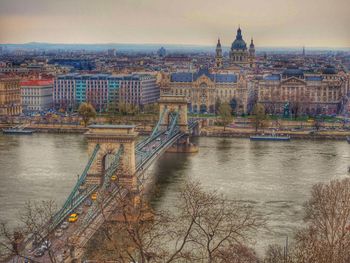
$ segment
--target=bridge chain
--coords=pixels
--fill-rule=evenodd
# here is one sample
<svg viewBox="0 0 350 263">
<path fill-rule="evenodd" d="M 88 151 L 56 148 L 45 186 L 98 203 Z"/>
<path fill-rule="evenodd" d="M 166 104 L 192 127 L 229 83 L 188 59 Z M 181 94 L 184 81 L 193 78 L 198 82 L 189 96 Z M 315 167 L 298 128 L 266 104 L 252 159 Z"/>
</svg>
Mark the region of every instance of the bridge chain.
<svg viewBox="0 0 350 263">
<path fill-rule="evenodd" d="M 79 178 L 72 191 L 63 205 L 61 209 L 57 212 L 53 218 L 52 223 L 52 228 L 54 228 L 79 205 L 81 204 L 81 202 L 95 189 L 84 189 L 82 192 L 80 188 L 85 182 L 85 180 L 88 172 L 92 164 L 95 159 L 98 152 L 100 148 L 100 144 L 96 144 L 96 145 L 81 176 Z"/>
</svg>

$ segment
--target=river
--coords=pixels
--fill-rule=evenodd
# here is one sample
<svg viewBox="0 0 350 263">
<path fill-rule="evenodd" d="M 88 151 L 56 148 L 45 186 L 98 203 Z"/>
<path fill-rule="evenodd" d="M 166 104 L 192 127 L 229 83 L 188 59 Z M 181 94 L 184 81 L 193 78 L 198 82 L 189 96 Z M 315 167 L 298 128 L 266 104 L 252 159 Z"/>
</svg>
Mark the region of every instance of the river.
<svg viewBox="0 0 350 263">
<path fill-rule="evenodd" d="M 251 142 L 247 139 L 237 139 L 209 138 L 201 137 L 194 140 L 199 146 L 199 154 L 165 154 L 147 171 L 158 179 L 158 191 L 153 203 L 156 209 L 170 208 L 176 201 L 176 197 L 181 187 L 186 180 L 191 179 L 199 180 L 205 189 L 216 190 L 231 199 L 235 199 L 252 206 L 267 219 L 267 229 L 259 231 L 256 237 L 256 247 L 260 253 L 270 243 L 278 243 L 282 245 L 287 235 L 291 238 L 294 230 L 302 225 L 303 211 L 303 203 L 310 197 L 310 189 L 314 184 L 348 176 L 347 168 L 350 163 L 350 146 L 344 141 L 316 141 L 296 140 L 289 142 Z M 88 158 L 87 153 L 87 143 L 82 135 L 42 134 L 35 134 L 31 136 L 10 136 L 0 135 L 0 220 L 8 222 L 12 227 L 18 223 L 18 215 L 25 202 L 29 200 L 43 200 L 54 199 L 58 204 L 62 204 L 76 181 L 78 175 L 83 169 Z"/>
</svg>

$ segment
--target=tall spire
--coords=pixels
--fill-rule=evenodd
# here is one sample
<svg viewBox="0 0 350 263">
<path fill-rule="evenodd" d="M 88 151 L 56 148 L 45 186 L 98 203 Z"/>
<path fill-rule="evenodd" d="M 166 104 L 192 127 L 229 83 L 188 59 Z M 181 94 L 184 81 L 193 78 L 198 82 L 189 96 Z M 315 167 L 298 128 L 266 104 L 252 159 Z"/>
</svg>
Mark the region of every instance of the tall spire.
<svg viewBox="0 0 350 263">
<path fill-rule="evenodd" d="M 220 38 L 218 36 L 218 40 L 217 47 L 221 47 Z"/>
<path fill-rule="evenodd" d="M 239 25 L 237 32 L 236 39 L 241 40 L 242 38 L 241 29 Z"/>
<path fill-rule="evenodd" d="M 222 68 L 222 50 L 219 36 L 218 39 L 218 40 L 216 48 L 216 55 L 215 60 L 216 68 Z"/>
<path fill-rule="evenodd" d="M 250 48 L 254 48 L 254 45 L 253 38 L 252 36 L 251 41 Z"/>
</svg>

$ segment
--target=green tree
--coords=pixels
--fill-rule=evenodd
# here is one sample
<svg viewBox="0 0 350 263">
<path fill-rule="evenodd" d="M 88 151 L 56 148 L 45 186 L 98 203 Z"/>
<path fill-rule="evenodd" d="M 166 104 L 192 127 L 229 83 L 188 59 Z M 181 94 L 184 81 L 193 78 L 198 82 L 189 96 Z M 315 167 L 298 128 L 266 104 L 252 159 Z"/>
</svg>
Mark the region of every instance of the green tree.
<svg viewBox="0 0 350 263">
<path fill-rule="evenodd" d="M 257 132 L 259 127 L 261 127 L 263 124 L 264 120 L 266 120 L 265 108 L 262 104 L 258 103 L 256 103 L 253 108 L 253 112 L 254 120 L 255 131 Z"/>
<path fill-rule="evenodd" d="M 79 107 L 78 112 L 81 117 L 82 117 L 84 124 L 85 128 L 86 127 L 91 118 L 95 118 L 96 116 L 96 112 L 93 106 L 89 103 L 82 103 Z"/>
<path fill-rule="evenodd" d="M 231 108 L 229 104 L 225 102 L 226 103 L 222 103 L 219 108 L 219 114 L 221 118 L 222 122 L 224 126 L 224 132 L 226 127 L 226 126 L 232 122 L 233 118 L 231 112 Z"/>
</svg>

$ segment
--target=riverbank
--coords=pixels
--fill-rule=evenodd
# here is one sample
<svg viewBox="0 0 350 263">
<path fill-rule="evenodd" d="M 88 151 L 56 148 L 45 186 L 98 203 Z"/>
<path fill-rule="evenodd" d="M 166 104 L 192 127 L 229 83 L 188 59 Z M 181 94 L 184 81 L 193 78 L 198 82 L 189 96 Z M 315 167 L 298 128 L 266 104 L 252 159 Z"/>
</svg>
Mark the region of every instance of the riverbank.
<svg viewBox="0 0 350 263">
<path fill-rule="evenodd" d="M 275 131 L 276 135 L 289 135 L 292 139 L 329 140 L 345 140 L 350 134 L 349 130 L 334 129 L 336 130 L 323 130 L 319 131 L 301 130 L 291 130 Z M 232 128 L 228 127 L 224 130 L 223 126 L 206 126 L 201 129 L 200 136 L 205 137 L 221 137 L 244 138 L 248 138 L 253 135 L 260 134 L 269 134 L 272 132 L 268 129 L 260 130 L 255 133 L 255 129 L 249 128 Z M 89 129 L 81 125 L 57 124 L 27 124 L 25 127 L 28 129 L 33 129 L 41 133 L 83 134 Z M 137 125 L 136 130 L 140 135 L 148 135 L 152 132 L 153 126 L 149 125 Z M 15 125 L 5 124 L 0 124 L 0 129 L 13 127 Z"/>
<path fill-rule="evenodd" d="M 275 134 L 278 135 L 288 135 L 293 139 L 326 140 L 346 140 L 346 137 L 350 136 L 350 131 L 338 130 L 327 130 L 317 131 L 302 130 L 298 131 L 276 131 Z M 205 137 L 221 137 L 244 138 L 248 138 L 253 135 L 264 135 L 272 133 L 267 129 L 263 130 L 259 130 L 257 133 L 254 129 L 238 128 L 226 128 L 224 131 L 223 127 L 215 126 L 206 127 L 201 130 L 200 136 Z"/>
<path fill-rule="evenodd" d="M 88 127 L 85 127 L 81 125 L 58 124 L 26 124 L 25 127 L 27 129 L 32 129 L 36 131 L 36 132 L 45 133 L 56 133 L 83 134 L 88 131 Z M 141 135 L 146 135 L 150 134 L 153 128 L 152 126 L 148 125 L 139 125 L 136 127 L 136 131 Z M 18 125 L 10 124 L 0 124 L 0 130 L 3 129 L 13 127 Z"/>
</svg>

